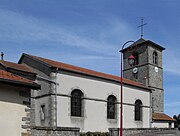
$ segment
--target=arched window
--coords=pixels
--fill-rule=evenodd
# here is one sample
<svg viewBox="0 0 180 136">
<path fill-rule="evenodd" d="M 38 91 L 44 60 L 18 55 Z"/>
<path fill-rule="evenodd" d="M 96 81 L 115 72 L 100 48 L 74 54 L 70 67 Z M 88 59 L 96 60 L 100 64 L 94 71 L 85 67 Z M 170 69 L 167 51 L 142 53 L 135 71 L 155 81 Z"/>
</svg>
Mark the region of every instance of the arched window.
<svg viewBox="0 0 180 136">
<path fill-rule="evenodd" d="M 158 57 L 157 52 L 153 52 L 153 64 L 156 64 L 157 66 L 158 62 Z"/>
<path fill-rule="evenodd" d="M 115 103 L 116 105 L 116 97 L 112 95 L 110 95 L 107 100 L 107 118 L 110 119 L 115 119 L 116 107 Z"/>
<path fill-rule="evenodd" d="M 82 100 L 83 94 L 80 90 L 76 89 L 72 91 L 71 96 L 71 116 L 76 116 L 81 117 L 82 115 Z"/>
<path fill-rule="evenodd" d="M 136 100 L 135 105 L 135 120 L 137 121 L 141 121 L 142 119 L 142 104 L 141 100 Z"/>
</svg>

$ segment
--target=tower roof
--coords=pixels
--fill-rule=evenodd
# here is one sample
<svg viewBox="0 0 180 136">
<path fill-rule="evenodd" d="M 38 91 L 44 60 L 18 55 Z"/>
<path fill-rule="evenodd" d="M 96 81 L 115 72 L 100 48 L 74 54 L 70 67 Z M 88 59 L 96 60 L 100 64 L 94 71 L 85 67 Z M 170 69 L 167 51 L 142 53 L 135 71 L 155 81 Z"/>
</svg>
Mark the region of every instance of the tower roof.
<svg viewBox="0 0 180 136">
<path fill-rule="evenodd" d="M 158 48 L 161 50 L 165 50 L 165 48 L 156 43 L 153 42 L 149 40 L 143 39 L 145 38 L 141 38 L 137 40 L 137 41 L 126 48 L 120 51 L 122 51 L 123 52 L 128 49 L 131 48 L 135 47 L 136 46 L 140 46 L 146 43 L 150 43 L 149 44 Z"/>
</svg>

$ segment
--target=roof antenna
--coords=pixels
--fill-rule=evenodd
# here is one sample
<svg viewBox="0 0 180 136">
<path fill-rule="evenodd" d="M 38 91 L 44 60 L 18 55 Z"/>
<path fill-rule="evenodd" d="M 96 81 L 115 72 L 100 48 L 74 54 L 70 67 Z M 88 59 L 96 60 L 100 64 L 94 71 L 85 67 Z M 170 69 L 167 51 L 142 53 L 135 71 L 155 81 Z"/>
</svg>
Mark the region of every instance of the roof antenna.
<svg viewBox="0 0 180 136">
<path fill-rule="evenodd" d="M 4 54 L 5 53 L 1 52 L 1 60 L 3 60 Z"/>
</svg>

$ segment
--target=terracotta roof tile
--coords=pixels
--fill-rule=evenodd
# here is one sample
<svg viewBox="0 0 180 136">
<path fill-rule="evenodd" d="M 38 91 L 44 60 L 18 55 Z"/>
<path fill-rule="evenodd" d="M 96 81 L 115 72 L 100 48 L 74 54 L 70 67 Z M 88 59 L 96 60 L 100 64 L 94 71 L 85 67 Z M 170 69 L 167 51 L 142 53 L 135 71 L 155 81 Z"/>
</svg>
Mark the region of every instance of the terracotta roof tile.
<svg viewBox="0 0 180 136">
<path fill-rule="evenodd" d="M 53 67 L 65 70 L 79 73 L 88 75 L 92 76 L 106 79 L 115 81 L 120 82 L 120 77 L 112 75 L 99 72 L 83 68 L 67 64 L 48 59 L 35 56 L 34 56 L 27 54 L 23 54 L 29 56 L 35 59 L 43 62 Z M 123 78 L 123 83 L 139 87 L 147 89 L 149 89 L 149 88 L 138 82 L 133 81 L 125 78 Z"/>
<path fill-rule="evenodd" d="M 32 69 L 27 66 L 23 64 L 19 64 L 15 63 L 2 60 L 0 60 L 0 65 L 1 63 L 4 67 L 9 68 L 15 69 L 21 71 L 32 73 L 35 73 L 31 70 Z"/>
<path fill-rule="evenodd" d="M 27 79 L 13 74 L 9 72 L 2 70 L 0 70 L 0 79 L 3 79 L 12 81 L 16 81 L 24 83 L 28 83 L 33 84 L 33 81 Z"/>
<path fill-rule="evenodd" d="M 152 119 L 156 121 L 176 121 L 174 119 L 163 113 L 153 113 L 152 115 Z"/>
</svg>

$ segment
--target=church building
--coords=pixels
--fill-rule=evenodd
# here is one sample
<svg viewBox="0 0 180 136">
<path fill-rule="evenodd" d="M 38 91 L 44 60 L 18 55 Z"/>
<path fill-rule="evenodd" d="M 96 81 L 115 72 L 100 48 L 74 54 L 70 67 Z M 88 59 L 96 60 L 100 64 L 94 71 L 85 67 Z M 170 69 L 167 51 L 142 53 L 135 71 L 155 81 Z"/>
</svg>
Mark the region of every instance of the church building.
<svg viewBox="0 0 180 136">
<path fill-rule="evenodd" d="M 120 77 L 95 71 L 75 66 L 52 60 L 28 54 L 22 54 L 22 55 L 18 63 L 26 65 L 31 68 L 36 75 L 36 82 L 42 86 L 40 91 L 32 90 L 31 99 L 32 112 L 31 121 L 31 125 L 37 126 L 66 127 L 79 127 L 81 132 L 95 131 L 108 132 L 108 128 L 119 128 L 120 116 Z M 141 38 L 136 42 L 123 50 L 123 100 L 123 128 L 136 128 L 173 127 L 174 121 L 173 119 L 164 113 L 164 100 L 163 79 L 162 56 L 162 52 L 165 48 L 151 41 Z M 135 58 L 135 64 L 132 66 L 129 65 L 127 60 L 131 53 Z M 134 51 L 130 53 L 130 49 Z"/>
</svg>

